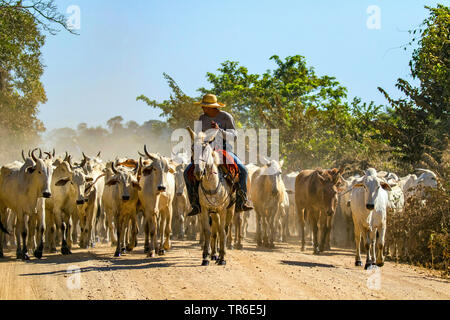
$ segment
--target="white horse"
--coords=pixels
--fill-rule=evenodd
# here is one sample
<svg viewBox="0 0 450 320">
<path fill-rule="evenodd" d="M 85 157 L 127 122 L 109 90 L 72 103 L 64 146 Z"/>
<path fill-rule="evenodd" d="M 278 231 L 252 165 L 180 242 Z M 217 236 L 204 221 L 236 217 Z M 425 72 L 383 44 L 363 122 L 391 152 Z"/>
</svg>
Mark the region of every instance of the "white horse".
<svg viewBox="0 0 450 320">
<path fill-rule="evenodd" d="M 225 179 L 224 174 L 219 168 L 221 159 L 221 155 L 212 148 L 210 143 L 214 141 L 218 131 L 216 131 L 212 134 L 206 134 L 202 132 L 197 134 L 188 127 L 188 130 L 194 143 L 194 148 L 201 150 L 201 152 L 194 153 L 194 174 L 199 183 L 198 191 L 201 210 L 200 218 L 202 230 L 204 237 L 202 266 L 209 266 L 209 258 L 216 260 L 218 265 L 225 265 L 226 245 L 228 231 L 230 230 L 235 206 L 232 202 L 232 188 Z M 219 238 L 219 256 L 216 255 L 217 235 Z"/>
</svg>

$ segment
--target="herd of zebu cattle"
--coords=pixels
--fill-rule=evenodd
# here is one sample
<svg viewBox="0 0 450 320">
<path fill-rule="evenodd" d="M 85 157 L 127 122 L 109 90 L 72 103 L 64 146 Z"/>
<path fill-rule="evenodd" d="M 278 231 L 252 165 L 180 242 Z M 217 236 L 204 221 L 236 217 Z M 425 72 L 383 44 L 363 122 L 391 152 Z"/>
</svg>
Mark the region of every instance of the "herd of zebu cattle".
<svg viewBox="0 0 450 320">
<path fill-rule="evenodd" d="M 138 232 L 145 232 L 144 250 L 149 258 L 171 249 L 171 238 L 197 240 L 198 232 L 203 250 L 202 265 L 208 265 L 211 259 L 223 265 L 227 248 L 242 249 L 242 239 L 246 234 L 250 214 L 234 210 L 233 182 L 223 178 L 228 174 L 220 164 L 218 155 L 204 140 L 204 135 L 191 133 L 192 137 L 203 143 L 203 151 L 195 163 L 195 173 L 200 182 L 199 193 L 202 212 L 198 216 L 188 217 L 190 209 L 183 174 L 189 160 L 183 154 L 169 158 L 148 152 L 146 146 L 138 159 L 117 159 L 104 163 L 99 153 L 94 157 L 83 156 L 79 162 L 74 162 L 71 155 L 55 156 L 55 151 L 42 153 L 40 149 L 31 150 L 27 156 L 22 152 L 23 162 L 18 161 L 2 166 L 0 174 L 0 211 L 1 219 L 0 256 L 3 257 L 3 245 L 16 246 L 17 259 L 29 260 L 29 249 L 40 259 L 45 249 L 54 253 L 59 245 L 62 255 L 70 254 L 75 242 L 82 248 L 93 247 L 97 241 L 109 241 L 116 247 L 114 257 L 136 248 Z M 413 174 L 400 178 L 395 174 L 368 169 L 363 174 L 343 178 L 343 169 L 316 169 L 282 174 L 283 161 L 268 161 L 260 167 L 252 164 L 247 165 L 249 173 L 248 185 L 249 195 L 255 207 L 257 245 L 272 248 L 275 241 L 284 241 L 289 233 L 290 222 L 294 221 L 301 240 L 301 250 L 305 250 L 305 227 L 312 231 L 313 250 L 316 255 L 330 248 L 330 236 L 336 210 L 352 225 L 356 247 L 356 265 L 361 267 L 360 242 L 363 238 L 367 255 L 365 267 L 384 265 L 386 222 L 390 212 L 400 212 L 408 198 L 418 193 L 417 186 L 437 187 L 436 174 L 421 168 L 419 177 Z"/>
</svg>

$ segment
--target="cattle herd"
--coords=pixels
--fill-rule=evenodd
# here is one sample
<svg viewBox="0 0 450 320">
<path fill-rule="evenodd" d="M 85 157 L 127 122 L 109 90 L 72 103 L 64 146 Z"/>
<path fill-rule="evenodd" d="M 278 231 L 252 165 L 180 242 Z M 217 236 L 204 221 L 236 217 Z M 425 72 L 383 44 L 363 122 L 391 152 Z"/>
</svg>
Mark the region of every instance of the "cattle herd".
<svg viewBox="0 0 450 320">
<path fill-rule="evenodd" d="M 22 154 L 22 161 L 15 161 L 2 167 L 0 173 L 0 258 L 5 246 L 15 246 L 17 259 L 28 260 L 30 251 L 39 260 L 45 252 L 56 252 L 58 247 L 62 255 L 68 255 L 75 244 L 82 248 L 94 247 L 97 242 L 110 242 L 115 248 L 115 258 L 137 247 L 139 233 L 145 233 L 144 251 L 148 257 L 165 254 L 171 247 L 171 239 L 199 240 L 203 248 L 202 265 L 208 265 L 210 260 L 216 260 L 216 264 L 225 265 L 226 248 L 243 249 L 242 240 L 246 237 L 250 218 L 255 217 L 257 246 L 275 248 L 275 241 L 285 241 L 293 228 L 298 232 L 301 250 L 305 250 L 305 238 L 311 231 L 314 255 L 330 249 L 330 235 L 336 231 L 332 223 L 337 212 L 348 222 L 343 233 L 353 233 L 356 248 L 355 265 L 362 266 L 360 247 L 363 239 L 366 256 L 365 267 L 383 266 L 385 254 L 392 239 L 385 244 L 386 222 L 391 212 L 401 212 L 407 199 L 420 194 L 419 186 L 437 187 L 436 175 L 431 171 L 419 168 L 420 176 L 413 174 L 400 178 L 395 173 L 383 172 L 370 168 L 352 177 L 341 168 L 304 170 L 282 174 L 283 161 L 268 160 L 261 166 L 247 164 L 249 196 L 254 205 L 254 212 L 237 212 L 234 207 L 233 182 L 223 178 L 228 174 L 220 165 L 217 152 L 209 147 L 209 143 L 202 142 L 204 147 L 193 172 L 200 181 L 199 190 L 201 213 L 192 217 L 186 216 L 190 209 L 183 174 L 190 160 L 183 154 L 174 155 L 170 158 L 149 152 L 145 145 L 138 159 L 126 158 L 103 162 L 100 151 L 94 158 L 84 154 L 77 162 L 67 153 L 58 157 L 54 152 L 42 152 L 39 148 Z M 191 133 L 193 138 L 202 140 L 204 136 Z"/>
</svg>

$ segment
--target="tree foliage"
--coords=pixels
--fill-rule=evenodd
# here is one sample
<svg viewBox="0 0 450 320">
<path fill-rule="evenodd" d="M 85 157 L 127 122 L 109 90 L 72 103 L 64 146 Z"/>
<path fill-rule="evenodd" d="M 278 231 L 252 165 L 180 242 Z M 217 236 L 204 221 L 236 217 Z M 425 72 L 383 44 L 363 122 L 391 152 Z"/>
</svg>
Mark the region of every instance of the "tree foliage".
<svg viewBox="0 0 450 320">
<path fill-rule="evenodd" d="M 371 135 L 367 132 L 372 128 L 367 124 L 379 113 L 380 108 L 373 105 L 360 104 L 361 100 L 355 99 L 352 104 L 345 103 L 347 90 L 333 77 L 316 75 L 314 69 L 307 66 L 305 58 L 299 55 L 282 59 L 275 55 L 270 58 L 276 63 L 276 68 L 261 75 L 249 73 L 247 68 L 234 61 L 224 61 L 216 74 L 208 72 L 207 77 L 211 89 L 199 88 L 200 94 L 213 93 L 226 105 L 225 109 L 234 115 L 237 126 L 241 128 L 257 128 L 280 129 L 280 154 L 286 157 L 288 165 L 293 168 L 303 168 L 319 166 L 330 166 L 338 164 L 349 158 L 355 159 L 355 150 L 360 150 L 361 160 L 374 159 L 371 149 L 376 143 L 366 144 Z M 144 96 L 137 97 L 151 106 L 163 110 L 162 116 L 166 117 L 172 128 L 177 128 L 192 124 L 197 119 L 202 110 L 191 103 L 201 97 L 191 98 L 185 95 L 171 77 L 165 75 L 173 92 L 169 100 L 159 103 Z M 366 125 L 361 125 L 360 119 L 366 121 Z"/>
<path fill-rule="evenodd" d="M 410 32 L 413 37 L 411 44 L 417 42 L 417 47 L 414 51 L 409 65 L 412 78 L 419 81 L 419 86 L 415 87 L 404 79 L 398 79 L 396 86 L 406 97 L 395 100 L 391 98 L 383 88 L 378 88 L 385 96 L 391 107 L 388 111 L 388 117 L 377 124 L 381 131 L 383 137 L 389 141 L 395 158 L 405 167 L 409 170 L 430 158 L 441 163 L 443 154 L 448 147 L 448 133 L 450 129 L 449 115 L 450 101 L 450 65 L 449 61 L 450 49 L 450 12 L 449 8 L 439 4 L 436 8 L 425 7 L 430 11 L 430 15 L 419 28 Z"/>
<path fill-rule="evenodd" d="M 52 32 L 57 32 L 51 27 L 55 23 L 66 27 L 63 15 L 59 14 L 53 1 L 43 1 L 39 0 L 25 1 L 0 0 L 0 133 L 2 137 L 0 141 L 0 152 L 14 151 L 14 146 L 37 143 L 38 133 L 45 131 L 43 124 L 37 117 L 39 104 L 46 102 L 46 95 L 43 85 L 40 80 L 44 70 L 42 62 L 41 49 L 45 41 L 45 37 L 42 33 L 41 29 Z"/>
<path fill-rule="evenodd" d="M 185 94 L 173 79 L 168 75 L 164 73 L 164 76 L 168 83 L 172 91 L 169 99 L 162 102 L 158 102 L 150 99 L 144 95 L 139 96 L 136 100 L 145 102 L 148 105 L 154 108 L 158 108 L 162 110 L 161 116 L 167 118 L 168 123 L 171 128 L 184 128 L 188 126 L 192 126 L 194 121 L 198 119 L 202 109 L 197 106 L 193 105 L 195 99 Z"/>
</svg>

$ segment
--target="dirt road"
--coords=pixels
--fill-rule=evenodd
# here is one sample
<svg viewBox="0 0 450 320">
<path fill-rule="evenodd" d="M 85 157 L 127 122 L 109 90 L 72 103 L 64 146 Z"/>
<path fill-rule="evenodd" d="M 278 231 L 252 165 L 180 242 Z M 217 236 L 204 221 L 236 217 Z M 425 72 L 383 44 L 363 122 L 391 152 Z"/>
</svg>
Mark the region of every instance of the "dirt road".
<svg viewBox="0 0 450 320">
<path fill-rule="evenodd" d="M 415 267 L 387 262 L 383 268 L 365 272 L 361 267 L 354 267 L 354 259 L 353 250 L 335 249 L 320 256 L 313 255 L 310 247 L 304 252 L 300 252 L 298 244 L 293 241 L 289 244 L 277 243 L 274 250 L 257 249 L 255 243 L 249 240 L 244 243 L 244 251 L 228 250 L 227 266 L 218 266 L 213 263 L 207 267 L 201 267 L 201 250 L 195 241 L 174 241 L 172 250 L 164 256 L 150 259 L 144 257 L 142 239 L 136 250 L 118 258 L 113 257 L 114 249 L 108 245 L 99 245 L 95 248 L 86 250 L 74 249 L 72 255 L 46 254 L 42 260 L 33 259 L 27 262 L 15 260 L 15 250 L 5 251 L 5 258 L 0 261 L 0 299 L 262 299 L 445 299 L 450 299 L 450 281 L 441 278 L 427 270 Z M 81 272 L 68 273 L 72 268 Z"/>
</svg>

